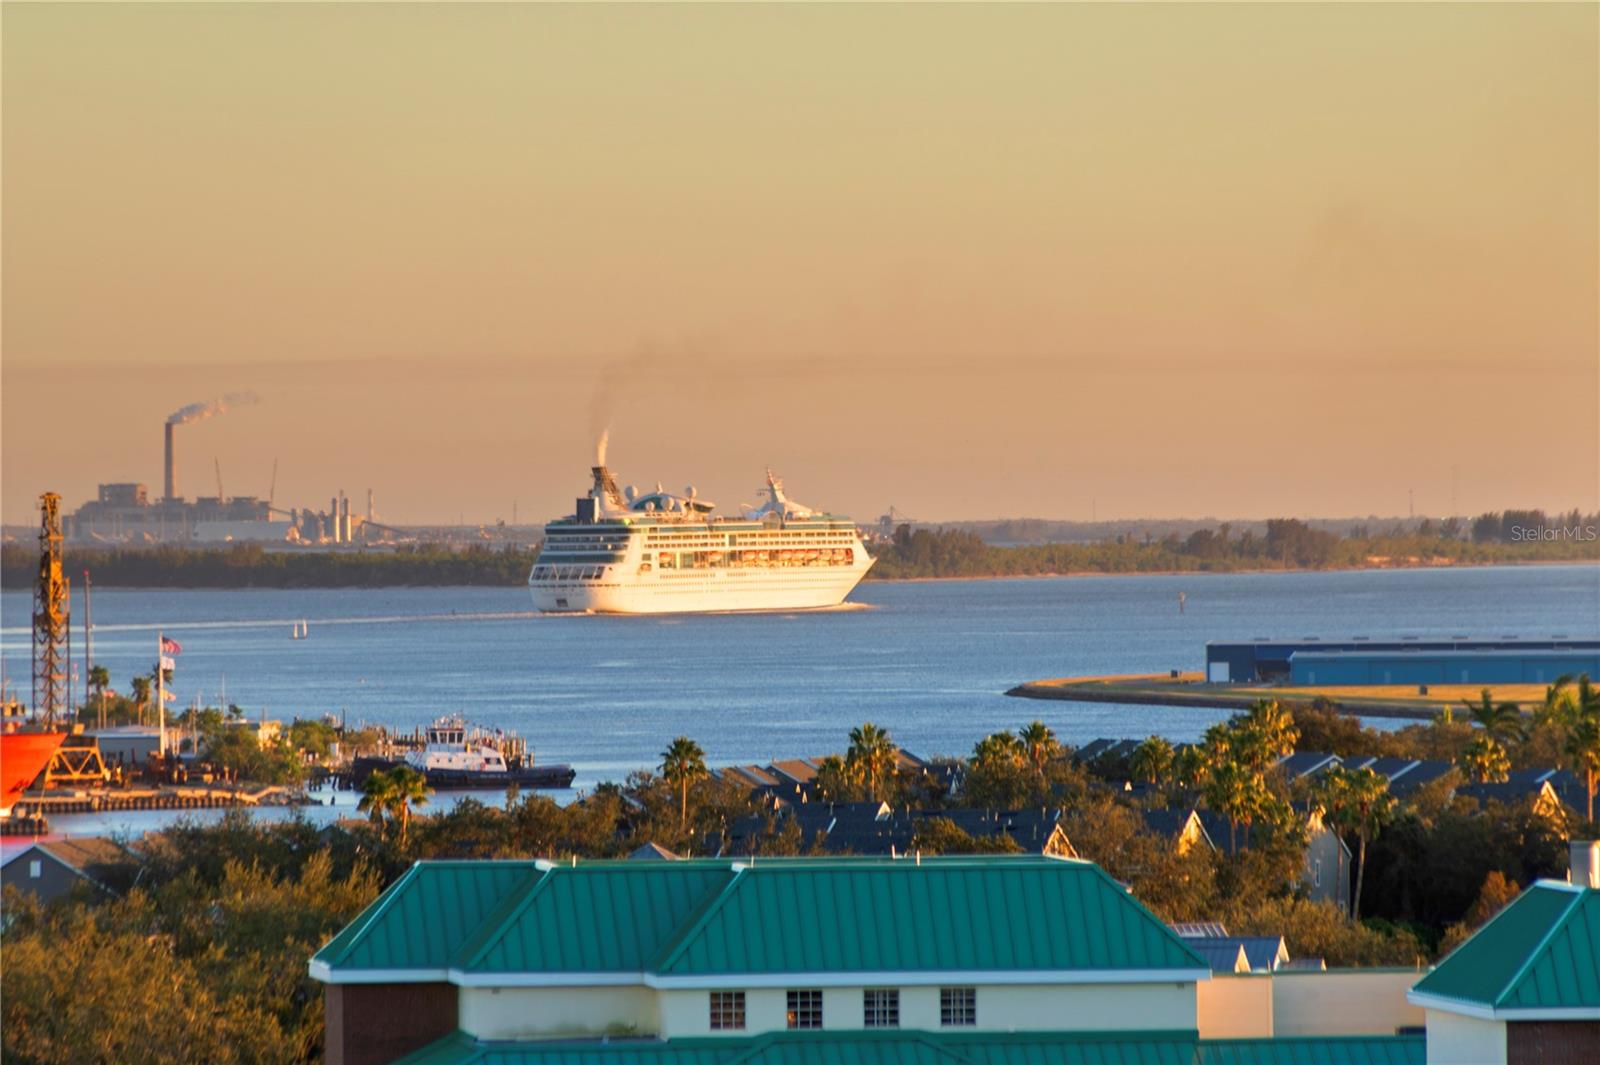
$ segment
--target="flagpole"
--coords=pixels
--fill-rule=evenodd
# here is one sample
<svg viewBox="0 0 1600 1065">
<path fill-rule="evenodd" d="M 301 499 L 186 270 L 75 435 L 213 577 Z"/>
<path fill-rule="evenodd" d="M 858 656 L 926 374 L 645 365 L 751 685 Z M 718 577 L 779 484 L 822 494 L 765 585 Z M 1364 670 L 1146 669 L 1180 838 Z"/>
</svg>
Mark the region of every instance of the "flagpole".
<svg viewBox="0 0 1600 1065">
<path fill-rule="evenodd" d="M 158 724 L 158 742 L 161 755 L 165 759 L 167 749 L 165 723 L 165 699 L 163 662 L 165 657 L 165 640 L 163 632 L 158 631 L 158 654 L 156 666 L 157 682 Z"/>
</svg>

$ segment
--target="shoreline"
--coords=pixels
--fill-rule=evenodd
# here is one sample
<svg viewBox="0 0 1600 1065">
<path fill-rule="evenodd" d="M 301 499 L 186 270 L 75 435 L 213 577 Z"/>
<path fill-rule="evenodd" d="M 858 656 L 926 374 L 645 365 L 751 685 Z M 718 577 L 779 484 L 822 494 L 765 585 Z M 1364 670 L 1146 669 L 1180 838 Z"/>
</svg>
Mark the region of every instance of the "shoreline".
<svg viewBox="0 0 1600 1065">
<path fill-rule="evenodd" d="M 900 577 L 873 577 L 870 571 L 857 587 L 872 582 L 887 584 L 962 581 L 1053 579 L 1071 579 L 1092 577 L 1181 576 L 1210 577 L 1270 574 L 1374 572 L 1568 566 L 1591 566 L 1600 568 L 1600 559 L 1549 559 L 1503 560 L 1480 562 L 1463 561 L 1433 564 L 1371 566 L 1290 567 L 1219 569 L 1084 570 L 1025 574 L 1000 574 Z"/>
<path fill-rule="evenodd" d="M 870 572 L 855 586 L 970 581 L 1035 580 L 1063 580 L 1101 577 L 1105 578 L 1190 576 L 1199 578 L 1272 574 L 1384 572 L 1537 567 L 1584 566 L 1600 568 L 1600 558 L 1508 560 L 1478 562 L 1464 561 L 1434 564 L 1366 566 L 1290 567 L 1218 569 L 1074 570 L 1064 572 L 891 577 L 875 577 Z M 343 584 L 269 584 L 250 582 L 231 584 L 124 584 L 97 578 L 95 588 L 137 591 L 279 591 L 420 589 L 431 588 L 525 588 L 525 584 L 462 583 L 366 582 Z M 31 584 L 6 585 L 1 590 L 20 594 L 31 593 Z"/>
</svg>

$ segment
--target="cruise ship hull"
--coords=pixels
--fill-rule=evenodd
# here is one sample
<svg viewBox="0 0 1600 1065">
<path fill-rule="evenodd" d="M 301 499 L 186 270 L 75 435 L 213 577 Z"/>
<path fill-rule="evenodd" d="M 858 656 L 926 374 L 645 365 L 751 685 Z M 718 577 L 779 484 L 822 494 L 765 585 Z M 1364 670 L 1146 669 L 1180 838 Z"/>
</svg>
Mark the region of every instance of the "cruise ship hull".
<svg viewBox="0 0 1600 1065">
<path fill-rule="evenodd" d="M 550 613 L 649 614 L 781 611 L 831 608 L 841 604 L 870 568 L 871 560 L 855 565 L 804 571 L 722 570 L 665 574 L 634 580 L 529 581 L 533 604 L 538 611 Z"/>
</svg>

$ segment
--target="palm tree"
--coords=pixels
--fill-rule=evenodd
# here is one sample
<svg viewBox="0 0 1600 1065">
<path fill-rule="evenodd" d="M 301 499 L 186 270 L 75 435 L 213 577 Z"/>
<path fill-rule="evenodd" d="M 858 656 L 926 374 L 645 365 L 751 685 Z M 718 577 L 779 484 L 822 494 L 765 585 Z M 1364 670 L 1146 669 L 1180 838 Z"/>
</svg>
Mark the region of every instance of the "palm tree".
<svg viewBox="0 0 1600 1065">
<path fill-rule="evenodd" d="M 1505 748 L 1487 731 L 1472 740 L 1461 754 L 1460 763 L 1474 781 L 1481 783 L 1496 783 L 1505 781 L 1509 778 L 1510 761 Z"/>
<path fill-rule="evenodd" d="M 1041 721 L 1035 720 L 1020 730 L 1018 736 L 1028 760 L 1039 774 L 1043 775 L 1046 765 L 1060 753 L 1060 745 L 1053 731 Z"/>
<path fill-rule="evenodd" d="M 1567 731 L 1564 747 L 1565 753 L 1573 759 L 1574 766 L 1584 773 L 1586 793 L 1586 821 L 1594 822 L 1594 802 L 1600 777 L 1600 690 L 1592 684 L 1588 675 L 1584 674 L 1578 678 L 1575 692 L 1570 693 L 1567 700 Z"/>
<path fill-rule="evenodd" d="M 1317 787 L 1317 795 L 1327 819 L 1344 832 L 1358 836 L 1357 875 L 1352 904 L 1352 920 L 1359 921 L 1360 902 L 1364 881 L 1365 858 L 1368 842 L 1376 837 L 1381 828 L 1392 816 L 1396 802 L 1394 796 L 1388 792 L 1388 779 L 1370 769 L 1348 770 L 1341 766 L 1335 766 L 1326 771 Z"/>
<path fill-rule="evenodd" d="M 1262 803 L 1264 790 L 1260 777 L 1238 761 L 1230 758 L 1212 765 L 1205 793 L 1207 806 L 1228 818 L 1230 827 L 1229 854 L 1237 851 L 1237 829 L 1239 824 L 1251 825 Z"/>
<path fill-rule="evenodd" d="M 1140 743 L 1131 754 L 1129 764 L 1130 771 L 1136 778 L 1152 784 L 1158 784 L 1171 773 L 1174 763 L 1174 753 L 1170 744 L 1162 737 L 1153 735 Z"/>
<path fill-rule="evenodd" d="M 1020 740 L 1012 733 L 1003 731 L 987 736 L 976 744 L 974 750 L 973 761 L 979 765 L 1018 764 L 1025 758 L 1025 750 Z"/>
<path fill-rule="evenodd" d="M 849 773 L 843 760 L 837 754 L 825 756 L 819 764 L 813 785 L 818 796 L 825 801 L 831 803 L 841 801 L 852 789 L 853 785 L 849 778 Z"/>
<path fill-rule="evenodd" d="M 391 816 L 398 814 L 400 826 L 400 845 L 403 849 L 406 842 L 411 807 L 419 807 L 427 803 L 430 793 L 424 774 L 413 768 L 402 765 L 391 771 L 392 790 L 388 798 L 387 809 Z"/>
<path fill-rule="evenodd" d="M 1236 741 L 1241 753 L 1256 771 L 1265 771 L 1284 757 L 1293 753 L 1299 738 L 1299 731 L 1290 712 L 1275 699 L 1265 699 L 1255 702 L 1244 716 L 1233 721 Z"/>
<path fill-rule="evenodd" d="M 362 797 L 358 804 L 358 810 L 367 813 L 372 823 L 379 826 L 384 825 L 384 815 L 389 808 L 396 789 L 394 779 L 388 770 L 376 770 L 368 775 L 362 785 Z"/>
<path fill-rule="evenodd" d="M 859 774 L 873 800 L 881 801 L 883 796 L 882 782 L 893 774 L 898 752 L 887 731 L 867 721 L 858 728 L 851 730 L 845 763 Z"/>
<path fill-rule="evenodd" d="M 660 767 L 665 779 L 680 790 L 680 829 L 687 825 L 687 792 L 692 783 L 709 775 L 702 748 L 693 740 L 684 735 L 674 739 L 661 756 L 663 760 Z"/>
<path fill-rule="evenodd" d="M 1484 731 L 1487 736 L 1503 745 L 1513 740 L 1523 740 L 1526 734 L 1520 709 L 1514 702 L 1494 703 L 1490 689 L 1483 688 L 1479 703 L 1467 704 L 1465 708 L 1470 715 L 1473 723 Z"/>
<path fill-rule="evenodd" d="M 151 687 L 151 678 L 143 675 L 135 675 L 131 681 L 131 690 L 135 703 L 138 722 L 142 725 L 144 711 L 150 697 Z"/>
</svg>

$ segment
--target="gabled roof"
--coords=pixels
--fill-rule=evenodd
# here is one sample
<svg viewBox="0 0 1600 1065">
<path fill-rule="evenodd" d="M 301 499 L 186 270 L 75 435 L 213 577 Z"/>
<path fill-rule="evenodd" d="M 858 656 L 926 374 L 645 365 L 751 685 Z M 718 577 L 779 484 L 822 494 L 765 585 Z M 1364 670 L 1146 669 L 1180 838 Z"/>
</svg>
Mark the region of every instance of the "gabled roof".
<svg viewBox="0 0 1600 1065">
<path fill-rule="evenodd" d="M 6 859 L 4 864 L 9 865 L 35 851 L 43 853 L 73 873 L 108 893 L 117 894 L 119 889 L 125 887 L 140 863 L 139 857 L 114 840 L 101 837 L 73 837 L 37 841 Z"/>
<path fill-rule="evenodd" d="M 454 967 L 464 973 L 641 973 L 651 967 L 652 959 L 670 947 L 679 929 L 731 882 L 735 874 L 728 862 L 678 862 L 581 863 L 568 867 L 555 866 L 498 915 L 499 923 L 487 922 L 484 932 L 465 944 L 457 954 Z"/>
<path fill-rule="evenodd" d="M 1223 936 L 1183 936 L 1185 943 L 1199 952 L 1211 951 L 1218 957 L 1225 957 L 1230 961 L 1234 952 L 1242 952 L 1246 960 L 1248 971 L 1267 972 L 1275 971 L 1290 958 L 1283 936 Z"/>
<path fill-rule="evenodd" d="M 1290 779 L 1297 779 L 1317 774 L 1333 766 L 1341 765 L 1342 762 L 1338 755 L 1329 752 L 1297 751 L 1280 759 L 1278 765 Z"/>
<path fill-rule="evenodd" d="M 962 856 L 920 860 L 814 859 L 618 861 L 556 865 L 546 862 L 420 862 L 312 959 L 312 976 L 331 983 L 448 980 L 466 986 L 605 984 L 708 986 L 706 979 L 737 977 L 743 987 L 804 972 L 826 980 L 881 972 L 912 980 L 976 971 L 1004 981 L 1009 973 L 1105 983 L 1150 976 L 1179 981 L 1205 978 L 1206 966 L 1173 932 L 1091 863 L 1025 856 Z"/>
<path fill-rule="evenodd" d="M 483 923 L 488 914 L 518 890 L 528 890 L 543 876 L 538 862 L 502 861 L 434 861 L 417 863 L 313 957 L 313 961 L 344 972 L 412 970 L 442 974 L 461 945 Z"/>
<path fill-rule="evenodd" d="M 1586 889 L 1554 881 L 1539 881 L 1500 912 L 1414 986 L 1407 998 L 1415 1004 L 1489 1019 L 1600 1019 L 1600 890 Z"/>
<path fill-rule="evenodd" d="M 1188 939 L 1189 945 L 1206 961 L 1213 972 L 1239 973 L 1252 971 L 1250 962 L 1242 946 L 1236 942 L 1224 940 L 1220 939 Z"/>
<path fill-rule="evenodd" d="M 652 841 L 642 844 L 627 855 L 630 860 L 638 861 L 651 860 L 678 860 L 680 856 Z"/>
<path fill-rule="evenodd" d="M 1456 767 L 1452 762 L 1440 760 L 1422 760 L 1390 777 L 1390 791 L 1398 797 L 1404 798 L 1454 771 Z"/>
</svg>

